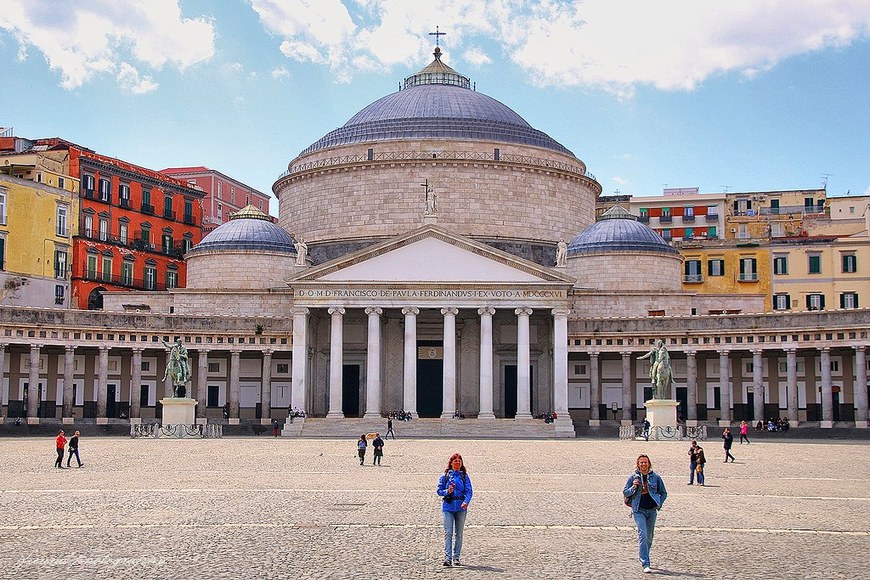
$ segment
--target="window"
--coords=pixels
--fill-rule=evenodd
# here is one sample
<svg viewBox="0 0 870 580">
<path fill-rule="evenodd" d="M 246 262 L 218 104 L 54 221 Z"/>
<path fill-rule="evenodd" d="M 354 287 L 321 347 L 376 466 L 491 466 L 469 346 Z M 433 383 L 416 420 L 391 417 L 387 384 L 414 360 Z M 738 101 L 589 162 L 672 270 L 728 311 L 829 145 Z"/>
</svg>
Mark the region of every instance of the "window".
<svg viewBox="0 0 870 580">
<path fill-rule="evenodd" d="M 809 257 L 808 270 L 809 274 L 821 274 L 821 254 L 810 254 Z"/>
<path fill-rule="evenodd" d="M 120 206 L 125 208 L 130 206 L 129 199 L 130 201 L 130 190 L 129 185 L 123 184 L 119 184 L 119 202 Z"/>
<path fill-rule="evenodd" d="M 93 174 L 92 176 L 87 174 L 83 176 L 82 183 L 82 187 L 87 197 L 93 197 L 94 185 L 95 182 Z"/>
<path fill-rule="evenodd" d="M 0 237 L 0 270 L 5 270 L 5 241 L 6 243 L 5 237 Z"/>
<path fill-rule="evenodd" d="M 219 373 L 220 371 L 220 364 L 217 362 L 209 362 L 208 365 L 208 373 Z"/>
<path fill-rule="evenodd" d="M 277 363 L 277 373 L 280 374 L 288 374 L 289 372 L 289 364 L 287 363 Z"/>
<path fill-rule="evenodd" d="M 65 180 L 64 178 L 59 176 L 58 179 L 58 188 L 60 189 L 64 189 L 65 187 Z"/>
<path fill-rule="evenodd" d="M 842 254 L 842 273 L 855 273 L 857 270 L 857 258 L 855 254 Z"/>
<path fill-rule="evenodd" d="M 157 275 L 156 268 L 152 266 L 146 266 L 144 270 L 144 283 L 145 289 L 150 290 L 156 289 L 156 283 Z"/>
<path fill-rule="evenodd" d="M 806 296 L 806 304 L 807 310 L 820 310 L 824 309 L 825 303 L 824 295 L 819 293 L 811 293 Z"/>
<path fill-rule="evenodd" d="M 694 229 L 692 228 L 685 228 L 684 237 L 686 239 L 690 239 L 694 238 Z"/>
<path fill-rule="evenodd" d="M 661 217 L 671 217 L 671 209 L 668 207 L 663 207 L 662 210 Z"/>
<path fill-rule="evenodd" d="M 121 273 L 121 282 L 123 285 L 130 286 L 133 284 L 133 278 L 134 262 L 129 260 L 125 260 L 122 262 Z"/>
<path fill-rule="evenodd" d="M 740 258 L 740 272 L 739 281 L 758 281 L 757 269 L 756 266 L 757 262 L 756 258 Z"/>
<path fill-rule="evenodd" d="M 111 185 L 109 179 L 101 178 L 99 182 L 99 199 L 104 202 L 111 203 L 111 193 L 110 189 Z"/>
<path fill-rule="evenodd" d="M 93 236 L 93 215 L 85 215 L 84 220 L 84 233 L 85 237 L 92 238 Z"/>
<path fill-rule="evenodd" d="M 174 215 L 172 209 L 172 197 L 167 194 L 164 198 L 164 217 L 170 219 L 174 219 Z"/>
<path fill-rule="evenodd" d="M 88 254 L 86 262 L 86 278 L 92 280 L 96 280 L 97 276 L 97 256 L 92 254 Z"/>
<path fill-rule="evenodd" d="M 108 256 L 102 256 L 102 280 L 109 282 L 113 281 L 112 280 L 112 265 L 113 261 L 112 257 Z"/>
<path fill-rule="evenodd" d="M 172 288 L 176 288 L 178 285 L 178 272 L 171 270 L 167 270 L 166 275 L 166 289 Z"/>
<path fill-rule="evenodd" d="M 744 223 L 742 223 L 738 225 L 737 239 L 750 239 L 750 235 L 748 231 L 748 225 Z"/>
<path fill-rule="evenodd" d="M 141 370 L 145 372 L 150 372 L 150 361 L 143 360 L 141 364 Z"/>
<path fill-rule="evenodd" d="M 716 238 L 717 236 L 717 228 L 714 226 L 709 226 L 708 229 L 707 236 L 710 238 Z"/>
<path fill-rule="evenodd" d="M 684 210 L 684 217 L 694 217 L 694 207 L 685 207 Z"/>
<path fill-rule="evenodd" d="M 191 200 L 185 200 L 184 205 L 184 222 L 188 224 L 193 224 L 193 206 Z"/>
<path fill-rule="evenodd" d="M 128 244 L 128 227 L 127 223 L 121 222 L 119 225 L 119 239 L 121 244 Z"/>
<path fill-rule="evenodd" d="M 847 309 L 858 308 L 858 294 L 855 292 L 845 292 L 840 294 L 840 308 Z"/>
<path fill-rule="evenodd" d="M 185 255 L 192 247 L 192 238 L 189 234 L 185 234 L 184 240 L 183 238 L 182 243 L 182 251 Z"/>
<path fill-rule="evenodd" d="M 718 218 L 718 207 L 715 205 L 709 205 L 708 207 L 707 205 L 706 215 L 708 219 L 713 218 L 713 219 Z"/>
<path fill-rule="evenodd" d="M 108 241 L 108 235 L 109 229 L 108 220 L 101 218 L 99 221 L 99 241 Z"/>
<path fill-rule="evenodd" d="M 585 364 L 575 364 L 574 367 L 574 375 L 582 376 L 587 374 L 586 367 L 588 366 Z"/>
<path fill-rule="evenodd" d="M 774 274 L 779 275 L 784 275 L 788 274 L 787 256 L 775 256 L 774 259 Z"/>
<path fill-rule="evenodd" d="M 670 229 L 664 229 L 661 234 L 664 239 L 664 240 L 669 241 L 672 239 L 672 234 Z"/>
<path fill-rule="evenodd" d="M 55 285 L 55 304 L 60 305 L 64 304 L 65 288 L 63 285 Z"/>
<path fill-rule="evenodd" d="M 777 222 L 775 222 L 770 224 L 771 229 L 770 233 L 771 237 L 777 238 L 785 236 L 785 231 L 782 224 Z"/>
<path fill-rule="evenodd" d="M 142 196 L 142 201 L 143 205 L 150 205 L 151 201 L 151 194 L 150 190 L 145 187 L 143 187 Z"/>
<path fill-rule="evenodd" d="M 69 235 L 68 220 L 69 207 L 64 204 L 58 204 L 56 211 L 56 235 L 62 237 L 66 237 Z"/>
<path fill-rule="evenodd" d="M 7 189 L 0 189 L 0 224 L 6 225 L 7 221 L 7 203 L 6 205 L 7 197 Z"/>
<path fill-rule="evenodd" d="M 724 276 L 725 269 L 724 266 L 724 259 L 718 258 L 720 259 L 708 259 L 708 276 Z"/>
<path fill-rule="evenodd" d="M 165 234 L 165 232 L 162 236 L 162 250 L 165 255 L 171 253 L 173 246 L 173 239 L 171 234 Z"/>
<path fill-rule="evenodd" d="M 773 296 L 773 306 L 774 310 L 790 310 L 791 306 L 791 302 L 789 294 L 777 294 Z"/>
<path fill-rule="evenodd" d="M 65 279 L 67 274 L 68 255 L 66 250 L 56 250 L 55 253 L 54 265 L 55 271 L 55 278 L 60 279 Z"/>
<path fill-rule="evenodd" d="M 684 264 L 684 282 L 697 283 L 702 282 L 701 267 L 701 259 L 687 259 Z"/>
</svg>

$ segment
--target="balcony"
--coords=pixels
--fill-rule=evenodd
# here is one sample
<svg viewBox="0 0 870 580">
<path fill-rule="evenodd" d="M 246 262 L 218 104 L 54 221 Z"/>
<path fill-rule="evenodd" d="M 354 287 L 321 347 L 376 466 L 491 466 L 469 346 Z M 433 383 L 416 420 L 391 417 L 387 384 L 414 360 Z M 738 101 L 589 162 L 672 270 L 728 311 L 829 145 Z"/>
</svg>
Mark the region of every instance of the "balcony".
<svg viewBox="0 0 870 580">
<path fill-rule="evenodd" d="M 93 271 L 84 270 L 77 276 L 73 276 L 75 278 L 107 285 L 117 286 L 123 288 L 139 290 L 154 290 L 159 291 L 166 290 L 165 284 L 155 281 L 149 283 L 145 279 L 126 276 L 120 276 L 116 275 L 106 276 Z"/>
<path fill-rule="evenodd" d="M 119 205 L 120 207 L 129 209 L 131 207 L 130 200 L 127 198 L 121 198 L 119 201 Z"/>
<path fill-rule="evenodd" d="M 737 281 L 744 282 L 758 282 L 758 274 L 755 272 L 751 272 L 749 273 L 740 273 Z"/>
<path fill-rule="evenodd" d="M 176 221 L 176 213 L 170 209 L 164 209 L 163 216 L 164 218 L 172 221 Z"/>
<path fill-rule="evenodd" d="M 184 254 L 184 248 L 183 244 L 177 244 L 169 246 L 165 245 L 161 247 L 161 253 L 168 256 L 178 259 L 182 259 Z"/>
<path fill-rule="evenodd" d="M 685 223 L 694 223 L 695 221 L 695 216 L 693 215 L 683 215 L 681 220 Z"/>
<path fill-rule="evenodd" d="M 641 223 L 649 223 L 650 220 L 648 215 L 641 215 L 638 217 L 638 221 Z"/>
<path fill-rule="evenodd" d="M 153 205 L 145 203 L 141 203 L 141 212 L 145 214 L 151 215 L 155 215 L 154 214 L 155 209 Z"/>
<path fill-rule="evenodd" d="M 686 274 L 683 278 L 683 283 L 702 283 L 703 279 L 701 274 Z"/>
<path fill-rule="evenodd" d="M 183 217 L 183 223 L 187 225 L 194 225 L 194 218 L 192 215 L 186 214 Z"/>
<path fill-rule="evenodd" d="M 663 215 L 659 217 L 659 222 L 662 223 L 672 223 L 673 219 L 673 217 L 669 215 L 667 216 Z"/>
<path fill-rule="evenodd" d="M 94 199 L 95 195 L 94 194 L 94 190 L 90 189 L 92 190 L 83 190 L 83 194 L 84 198 L 89 199 Z"/>
</svg>

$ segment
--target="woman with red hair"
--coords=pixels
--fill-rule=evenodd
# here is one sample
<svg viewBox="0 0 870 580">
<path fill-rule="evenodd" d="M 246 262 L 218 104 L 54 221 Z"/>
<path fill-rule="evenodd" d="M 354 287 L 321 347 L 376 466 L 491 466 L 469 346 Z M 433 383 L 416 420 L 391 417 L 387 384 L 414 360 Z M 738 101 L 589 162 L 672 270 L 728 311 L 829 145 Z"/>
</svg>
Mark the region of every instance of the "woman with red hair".
<svg viewBox="0 0 870 580">
<path fill-rule="evenodd" d="M 437 490 L 437 494 L 442 497 L 442 510 L 445 542 L 444 547 L 445 557 L 443 566 L 461 566 L 460 557 L 466 513 L 473 494 L 472 485 L 461 455 L 457 453 L 451 455 L 444 473 L 440 478 Z"/>
</svg>

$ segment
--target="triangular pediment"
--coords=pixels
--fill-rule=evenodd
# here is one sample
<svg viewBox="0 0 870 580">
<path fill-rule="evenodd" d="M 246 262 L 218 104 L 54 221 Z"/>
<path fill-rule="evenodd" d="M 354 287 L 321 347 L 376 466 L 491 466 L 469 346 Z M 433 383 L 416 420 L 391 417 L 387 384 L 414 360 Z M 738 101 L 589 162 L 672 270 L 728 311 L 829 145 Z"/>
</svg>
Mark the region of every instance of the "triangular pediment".
<svg viewBox="0 0 870 580">
<path fill-rule="evenodd" d="M 573 279 L 557 271 L 517 257 L 433 225 L 427 226 L 305 271 L 287 282 L 323 282 L 346 283 L 366 282 L 373 283 L 432 283 L 436 282 L 465 283 L 573 283 Z"/>
</svg>

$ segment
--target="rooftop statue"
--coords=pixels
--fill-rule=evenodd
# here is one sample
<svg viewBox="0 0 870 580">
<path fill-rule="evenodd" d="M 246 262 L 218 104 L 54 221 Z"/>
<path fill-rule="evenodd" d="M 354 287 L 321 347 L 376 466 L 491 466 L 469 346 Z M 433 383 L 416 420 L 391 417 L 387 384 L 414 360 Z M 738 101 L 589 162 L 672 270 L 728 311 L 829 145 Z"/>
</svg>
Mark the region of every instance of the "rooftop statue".
<svg viewBox="0 0 870 580">
<path fill-rule="evenodd" d="M 567 263 L 567 255 L 568 245 L 563 238 L 561 238 L 557 245 L 556 259 L 555 264 L 556 267 L 566 267 Z"/>
</svg>

